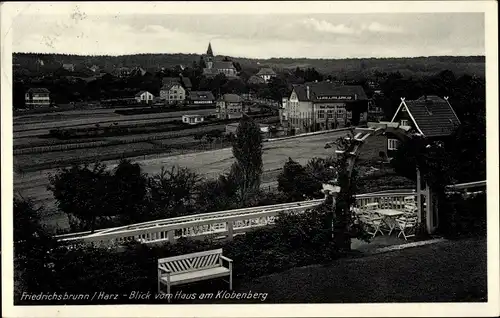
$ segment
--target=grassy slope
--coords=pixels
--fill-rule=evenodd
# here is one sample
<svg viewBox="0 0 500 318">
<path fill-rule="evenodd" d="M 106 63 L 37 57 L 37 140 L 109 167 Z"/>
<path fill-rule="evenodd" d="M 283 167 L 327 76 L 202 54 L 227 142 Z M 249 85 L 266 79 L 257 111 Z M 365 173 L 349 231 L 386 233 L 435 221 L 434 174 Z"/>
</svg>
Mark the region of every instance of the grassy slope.
<svg viewBox="0 0 500 318">
<path fill-rule="evenodd" d="M 316 266 L 292 269 L 285 272 L 264 277 L 254 281 L 245 281 L 235 288 L 237 292 L 247 292 L 268 293 L 267 303 L 357 303 L 380 302 L 448 302 L 487 301 L 487 280 L 486 239 L 469 239 L 469 240 L 449 241 L 421 247 L 417 247 L 378 255 L 353 259 L 341 259 L 328 266 Z"/>
</svg>

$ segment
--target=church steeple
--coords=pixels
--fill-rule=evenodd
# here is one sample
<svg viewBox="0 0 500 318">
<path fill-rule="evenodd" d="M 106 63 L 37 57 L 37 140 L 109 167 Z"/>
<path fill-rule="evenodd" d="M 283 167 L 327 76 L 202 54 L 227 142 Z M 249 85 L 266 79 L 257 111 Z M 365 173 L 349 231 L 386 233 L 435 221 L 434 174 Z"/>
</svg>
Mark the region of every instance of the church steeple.
<svg viewBox="0 0 500 318">
<path fill-rule="evenodd" d="M 210 41 L 208 47 L 206 54 L 209 56 L 213 57 L 213 53 Z"/>
</svg>

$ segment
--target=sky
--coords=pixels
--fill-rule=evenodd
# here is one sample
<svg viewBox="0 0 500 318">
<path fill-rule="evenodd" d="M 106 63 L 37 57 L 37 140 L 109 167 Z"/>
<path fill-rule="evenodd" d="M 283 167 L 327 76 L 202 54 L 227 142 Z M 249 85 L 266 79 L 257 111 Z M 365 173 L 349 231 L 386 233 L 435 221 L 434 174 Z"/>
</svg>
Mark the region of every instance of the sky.
<svg viewBox="0 0 500 318">
<path fill-rule="evenodd" d="M 87 14 L 77 10 L 72 13 L 47 15 L 18 14 L 13 21 L 13 52 L 65 53 L 85 55 L 119 55 L 143 53 L 204 53 L 211 41 L 214 54 L 237 57 L 264 58 L 278 57 L 309 58 L 405 57 L 445 55 L 485 55 L 485 26 L 483 13 L 371 13 L 355 14 L 351 13 L 329 14 L 180 14 Z"/>
</svg>

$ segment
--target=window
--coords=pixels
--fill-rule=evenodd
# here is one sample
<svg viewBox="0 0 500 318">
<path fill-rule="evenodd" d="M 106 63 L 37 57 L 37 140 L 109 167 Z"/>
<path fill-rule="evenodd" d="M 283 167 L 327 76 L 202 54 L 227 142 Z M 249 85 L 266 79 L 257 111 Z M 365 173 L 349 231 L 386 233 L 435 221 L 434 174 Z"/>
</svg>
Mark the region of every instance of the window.
<svg viewBox="0 0 500 318">
<path fill-rule="evenodd" d="M 395 139 L 388 139 L 388 150 L 397 150 L 399 144 L 399 140 Z"/>
<path fill-rule="evenodd" d="M 409 126 L 409 121 L 407 120 L 401 120 L 401 126 Z"/>
<path fill-rule="evenodd" d="M 318 110 L 318 118 L 323 119 L 325 118 L 325 111 L 323 109 L 319 109 L 321 110 Z"/>
<path fill-rule="evenodd" d="M 334 110 L 332 109 L 328 109 L 327 112 L 327 118 L 332 119 L 330 118 L 334 118 Z"/>
<path fill-rule="evenodd" d="M 337 118 L 343 118 L 345 115 L 345 108 L 338 108 L 337 111 Z"/>
</svg>

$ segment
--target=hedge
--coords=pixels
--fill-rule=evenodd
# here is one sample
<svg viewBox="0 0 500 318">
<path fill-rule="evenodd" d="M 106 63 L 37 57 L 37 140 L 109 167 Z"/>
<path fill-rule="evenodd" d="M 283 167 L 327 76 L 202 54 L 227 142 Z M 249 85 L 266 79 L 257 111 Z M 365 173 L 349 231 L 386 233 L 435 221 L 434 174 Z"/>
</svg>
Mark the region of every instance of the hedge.
<svg viewBox="0 0 500 318">
<path fill-rule="evenodd" d="M 42 281 L 35 286 L 30 286 L 30 282 L 23 282 L 24 288 L 32 293 L 39 290 L 52 292 L 93 295 L 95 291 L 124 295 L 134 291 L 149 292 L 153 295 L 150 300 L 131 300 L 121 297 L 116 301 L 109 300 L 93 301 L 89 300 L 75 301 L 21 301 L 18 296 L 14 305 L 73 304 L 115 304 L 166 303 L 166 301 L 154 301 L 154 295 L 157 289 L 157 259 L 161 258 L 219 248 L 223 248 L 224 255 L 233 259 L 235 284 L 242 280 L 282 271 L 293 267 L 319 263 L 327 263 L 338 257 L 335 247 L 328 237 L 329 231 L 324 229 L 326 216 L 321 210 L 303 214 L 278 217 L 275 226 L 255 230 L 244 235 L 238 236 L 230 241 L 216 241 L 210 240 L 198 241 L 182 238 L 177 243 L 154 246 L 135 243 L 121 248 L 100 248 L 86 247 L 70 250 L 60 248 L 50 254 L 52 258 L 47 261 L 51 263 L 52 271 L 45 271 Z M 25 270 L 39 270 L 34 266 Z M 32 259 L 31 263 L 41 263 Z"/>
</svg>

